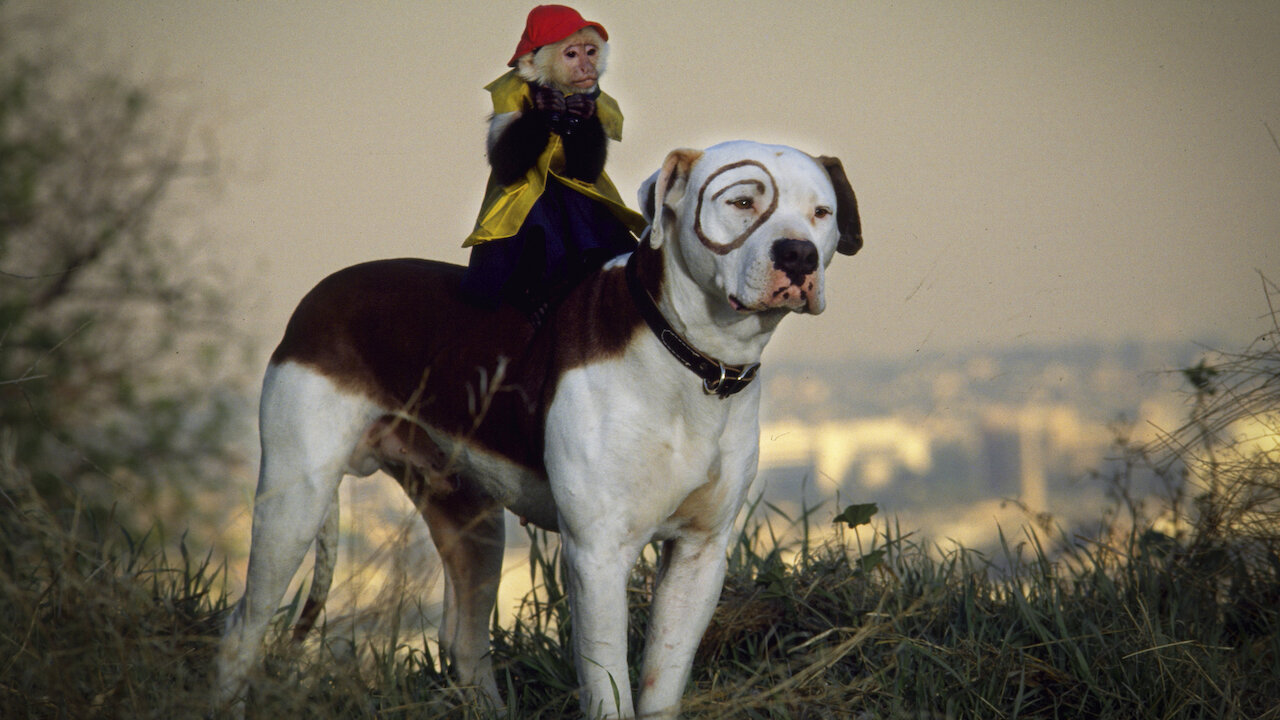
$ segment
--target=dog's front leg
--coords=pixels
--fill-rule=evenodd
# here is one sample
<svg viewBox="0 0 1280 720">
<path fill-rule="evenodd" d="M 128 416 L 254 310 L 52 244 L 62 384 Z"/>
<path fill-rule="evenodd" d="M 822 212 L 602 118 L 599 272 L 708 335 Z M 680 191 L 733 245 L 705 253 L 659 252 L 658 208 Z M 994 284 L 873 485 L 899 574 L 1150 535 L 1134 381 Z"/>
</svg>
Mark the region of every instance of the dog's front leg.
<svg viewBox="0 0 1280 720">
<path fill-rule="evenodd" d="M 726 569 L 726 532 L 687 536 L 665 542 L 655 589 L 649 628 L 647 633 L 640 680 L 638 712 L 641 718 L 667 719 L 677 717 L 695 652 L 720 596 Z"/>
<path fill-rule="evenodd" d="M 562 533 L 566 578 L 573 624 L 572 635 L 575 663 L 580 685 L 582 710 L 586 718 L 634 718 L 634 713 L 627 661 L 627 629 L 628 619 L 626 589 L 627 578 L 639 552 L 639 547 L 632 548 L 618 542 L 614 536 L 596 529 L 587 537 L 569 532 Z"/>
</svg>

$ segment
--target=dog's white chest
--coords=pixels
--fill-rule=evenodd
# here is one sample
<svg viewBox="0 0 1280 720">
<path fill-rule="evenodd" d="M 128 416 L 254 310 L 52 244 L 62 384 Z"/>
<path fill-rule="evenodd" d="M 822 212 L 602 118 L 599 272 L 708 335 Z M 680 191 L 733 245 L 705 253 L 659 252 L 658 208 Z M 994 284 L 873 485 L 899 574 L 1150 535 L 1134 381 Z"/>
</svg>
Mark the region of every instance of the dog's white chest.
<svg viewBox="0 0 1280 720">
<path fill-rule="evenodd" d="M 627 533 L 643 541 L 671 536 L 688 526 L 711 527 L 742 494 L 754 475 L 758 432 L 752 411 L 758 404 L 758 390 L 750 390 L 728 400 L 703 394 L 685 369 L 658 362 L 644 369 L 650 374 L 671 372 L 676 382 L 634 383 L 637 358 L 631 357 L 572 370 L 562 377 L 547 417 L 546 462 L 562 522 L 594 524 L 611 517 L 627 525 Z M 610 393 L 600 393 L 601 387 L 614 387 Z"/>
</svg>

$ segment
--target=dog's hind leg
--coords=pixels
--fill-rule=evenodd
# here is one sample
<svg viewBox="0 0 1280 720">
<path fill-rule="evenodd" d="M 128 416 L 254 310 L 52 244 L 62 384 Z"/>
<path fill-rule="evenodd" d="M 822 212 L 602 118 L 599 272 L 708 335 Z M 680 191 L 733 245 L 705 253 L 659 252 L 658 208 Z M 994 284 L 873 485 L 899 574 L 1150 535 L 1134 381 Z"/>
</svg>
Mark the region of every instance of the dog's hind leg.
<svg viewBox="0 0 1280 720">
<path fill-rule="evenodd" d="M 295 625 L 292 637 L 295 642 L 301 642 L 311 630 L 324 606 L 332 583 L 336 561 L 340 524 L 340 506 L 336 490 L 330 503 L 326 518 L 315 539 L 313 573 L 313 577 L 307 599 Z"/>
<path fill-rule="evenodd" d="M 342 392 L 325 377 L 300 365 L 287 363 L 269 368 L 265 379 L 260 414 L 262 457 L 254 506 L 251 546 L 245 592 L 228 619 L 217 661 L 216 703 L 223 704 L 242 696 L 247 672 L 260 660 L 263 636 L 307 550 L 321 530 L 335 500 L 337 487 L 348 468 L 348 461 L 366 426 L 379 411 L 367 399 Z"/>
<path fill-rule="evenodd" d="M 460 684 L 478 687 L 498 708 L 503 705 L 493 673 L 488 625 L 496 600 L 501 571 L 505 537 L 503 509 L 499 503 L 469 482 L 462 481 L 457 489 L 447 494 L 433 495 L 419 505 L 445 568 L 444 616 L 440 632 L 441 647 L 451 659 Z"/>
</svg>

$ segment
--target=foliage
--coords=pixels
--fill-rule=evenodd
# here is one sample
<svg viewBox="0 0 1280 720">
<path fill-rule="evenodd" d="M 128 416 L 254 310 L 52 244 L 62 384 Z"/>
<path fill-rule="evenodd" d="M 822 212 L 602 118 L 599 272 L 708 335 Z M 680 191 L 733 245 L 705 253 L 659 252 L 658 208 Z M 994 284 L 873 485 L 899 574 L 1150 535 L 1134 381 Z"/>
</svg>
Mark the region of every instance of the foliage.
<svg viewBox="0 0 1280 720">
<path fill-rule="evenodd" d="M 237 461 L 226 442 L 237 395 L 228 386 L 245 364 L 235 351 L 244 344 L 227 330 L 228 284 L 221 270 L 201 260 L 194 243 L 171 234 L 177 196 L 205 185 L 215 176 L 211 162 L 191 158 L 188 126 L 158 101 L 159 94 L 124 79 L 123 73 L 96 69 L 60 45 L 59 24 L 0 5 L 0 425 L 42 495 L 62 509 L 84 504 L 84 511 L 102 518 L 122 496 L 133 515 L 116 518 L 143 527 L 158 517 L 190 516 L 190 503 L 201 482 L 224 478 Z"/>
<path fill-rule="evenodd" d="M 222 571 L 205 559 L 193 558 L 182 541 L 178 561 L 158 549 L 164 538 L 131 535 L 119 529 L 109 516 L 101 524 L 81 511 L 58 512 L 34 489 L 29 475 L 16 465 L 12 441 L 0 448 L 0 658 L 0 718 L 116 717 L 153 718 L 196 717 L 203 713 L 212 647 L 227 600 Z"/>
</svg>

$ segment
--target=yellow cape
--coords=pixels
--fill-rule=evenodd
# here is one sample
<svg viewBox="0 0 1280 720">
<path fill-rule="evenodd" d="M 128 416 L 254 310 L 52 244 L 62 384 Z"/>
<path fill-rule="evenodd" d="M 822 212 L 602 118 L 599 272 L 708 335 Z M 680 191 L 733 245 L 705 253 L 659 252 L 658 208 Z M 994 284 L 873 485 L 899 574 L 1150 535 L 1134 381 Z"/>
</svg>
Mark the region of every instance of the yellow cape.
<svg viewBox="0 0 1280 720">
<path fill-rule="evenodd" d="M 552 133 L 546 148 L 524 177 L 509 185 L 503 187 L 490 175 L 483 204 L 472 233 L 462 245 L 466 247 L 514 235 L 520 228 L 532 207 L 543 192 L 549 177 L 603 204 L 629 229 L 639 236 L 647 223 L 642 216 L 627 207 L 612 182 L 603 172 L 594 184 L 563 176 L 564 154 L 562 140 L 558 134 Z M 485 87 L 491 94 L 495 114 L 520 111 L 532 106 L 530 86 L 513 69 Z M 601 92 L 596 101 L 596 109 L 607 137 L 620 142 L 623 117 L 616 100 Z"/>
</svg>

